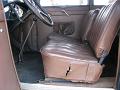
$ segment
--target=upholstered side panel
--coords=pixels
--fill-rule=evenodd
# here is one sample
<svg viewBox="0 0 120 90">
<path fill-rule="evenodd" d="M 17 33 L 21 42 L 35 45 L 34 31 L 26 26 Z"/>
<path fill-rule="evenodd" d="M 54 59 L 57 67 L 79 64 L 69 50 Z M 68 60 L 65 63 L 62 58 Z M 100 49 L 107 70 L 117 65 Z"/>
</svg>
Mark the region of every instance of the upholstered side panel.
<svg viewBox="0 0 120 90">
<path fill-rule="evenodd" d="M 42 53 L 43 61 L 44 65 L 44 69 L 46 77 L 60 78 L 63 79 L 74 82 L 81 82 L 94 83 L 99 80 L 100 76 L 102 72 L 103 67 L 98 63 L 86 62 L 88 61 L 84 62 L 86 61 L 79 61 L 75 60 L 77 61 L 72 60 L 69 58 L 60 57 L 56 55 L 48 53 Z"/>
</svg>

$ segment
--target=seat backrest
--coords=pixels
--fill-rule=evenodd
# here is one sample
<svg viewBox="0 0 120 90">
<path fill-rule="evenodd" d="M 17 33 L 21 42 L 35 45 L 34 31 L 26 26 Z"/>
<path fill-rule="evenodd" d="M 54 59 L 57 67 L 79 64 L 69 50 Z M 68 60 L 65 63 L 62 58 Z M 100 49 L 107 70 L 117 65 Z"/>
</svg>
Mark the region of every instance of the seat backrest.
<svg viewBox="0 0 120 90">
<path fill-rule="evenodd" d="M 109 5 L 108 5 L 101 9 L 97 17 L 96 18 L 94 23 L 92 27 L 87 36 L 87 40 L 93 50 L 94 51 L 97 58 L 106 57 L 104 56 L 108 55 L 110 50 L 115 37 L 118 31 L 118 27 L 117 29 L 120 19 L 120 0 L 117 0 L 117 1 Z"/>
<path fill-rule="evenodd" d="M 80 37 L 82 40 L 82 41 L 86 40 L 86 37 L 88 33 L 91 28 L 91 25 L 92 27 L 94 20 L 95 22 L 95 18 L 96 18 L 98 14 L 100 9 L 96 9 L 94 10 L 90 10 L 87 15 L 86 15 L 84 20 L 83 21 L 82 26 L 80 32 Z"/>
</svg>

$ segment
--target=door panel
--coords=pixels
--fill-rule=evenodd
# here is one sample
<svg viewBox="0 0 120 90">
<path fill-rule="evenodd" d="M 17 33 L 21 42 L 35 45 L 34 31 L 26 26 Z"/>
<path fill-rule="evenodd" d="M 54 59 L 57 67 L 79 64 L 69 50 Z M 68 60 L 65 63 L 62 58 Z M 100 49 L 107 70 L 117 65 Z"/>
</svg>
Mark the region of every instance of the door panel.
<svg viewBox="0 0 120 90">
<path fill-rule="evenodd" d="M 116 80 L 116 85 L 115 86 L 116 90 L 120 90 L 120 32 L 118 36 L 119 36 L 119 38 L 118 51 L 118 62 L 117 67 Z"/>
<path fill-rule="evenodd" d="M 7 26 L 6 22 L 3 8 L 2 4 L 2 0 L 0 0 L 0 90 L 20 90 L 20 86 L 19 85 L 17 75 L 15 69 L 15 67 L 11 51 L 10 44 L 8 36 Z"/>
<path fill-rule="evenodd" d="M 70 6 L 68 7 L 46 7 L 45 9 L 51 14 L 55 24 L 57 23 L 58 24 L 62 26 L 63 22 L 64 24 L 68 23 L 71 23 L 71 28 L 73 28 L 72 32 L 73 30 L 74 32 L 70 35 L 68 36 L 75 38 L 79 38 L 80 29 L 81 27 L 81 23 L 83 19 L 88 12 L 89 10 L 89 6 Z M 61 30 L 60 29 L 59 26 L 57 29 Z M 71 30 L 69 27 L 68 31 Z M 54 29 L 54 25 L 53 28 Z M 56 30 L 52 30 L 54 31 Z"/>
</svg>

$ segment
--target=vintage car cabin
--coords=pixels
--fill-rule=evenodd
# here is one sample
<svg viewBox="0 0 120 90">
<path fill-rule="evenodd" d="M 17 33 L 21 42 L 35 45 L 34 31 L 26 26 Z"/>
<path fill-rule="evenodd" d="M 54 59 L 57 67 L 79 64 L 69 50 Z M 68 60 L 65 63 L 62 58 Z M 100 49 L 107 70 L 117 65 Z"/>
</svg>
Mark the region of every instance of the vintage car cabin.
<svg viewBox="0 0 120 90">
<path fill-rule="evenodd" d="M 120 0 L 0 0 L 0 71 L 0 90 L 54 90 L 60 90 L 64 89 L 71 90 L 75 89 L 84 90 L 120 90 L 120 57 L 120 36 L 119 32 L 120 22 Z"/>
</svg>

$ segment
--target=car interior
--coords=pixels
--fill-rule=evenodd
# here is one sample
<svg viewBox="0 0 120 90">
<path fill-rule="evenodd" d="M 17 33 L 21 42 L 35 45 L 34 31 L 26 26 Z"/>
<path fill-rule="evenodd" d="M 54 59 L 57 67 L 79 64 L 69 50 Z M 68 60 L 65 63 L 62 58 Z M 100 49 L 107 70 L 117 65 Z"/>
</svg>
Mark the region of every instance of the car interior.
<svg viewBox="0 0 120 90">
<path fill-rule="evenodd" d="M 39 83 L 49 85 L 67 86 L 86 87 L 107 88 L 111 88 L 115 87 L 116 78 L 117 74 L 118 56 L 119 34 L 120 20 L 120 0 L 103 0 L 105 4 L 99 2 L 103 1 L 101 0 L 85 0 L 76 0 L 76 2 L 67 0 L 61 0 L 61 2 L 58 0 L 14 0 L 7 2 L 3 0 L 4 6 L 4 12 L 5 12 L 8 29 L 14 60 L 15 65 L 17 74 L 20 82 L 27 83 Z M 2 25 L 1 20 L 2 22 L 2 16 L 0 13 L 0 26 Z M 49 5 L 45 4 L 48 3 Z"/>
</svg>

